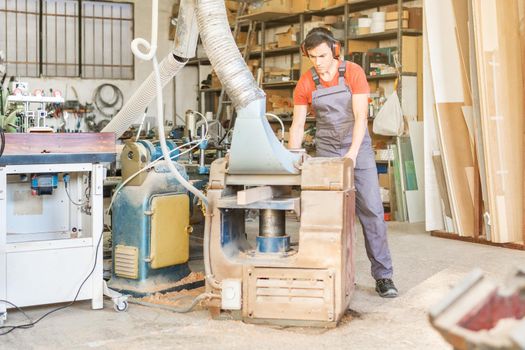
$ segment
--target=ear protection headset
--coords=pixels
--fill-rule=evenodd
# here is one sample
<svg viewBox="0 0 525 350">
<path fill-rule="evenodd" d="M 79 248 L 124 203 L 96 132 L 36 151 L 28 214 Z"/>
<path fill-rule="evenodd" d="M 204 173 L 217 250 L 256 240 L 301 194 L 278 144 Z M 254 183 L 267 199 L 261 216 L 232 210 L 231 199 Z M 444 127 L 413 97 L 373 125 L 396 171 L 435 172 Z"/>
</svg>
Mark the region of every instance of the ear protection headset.
<svg viewBox="0 0 525 350">
<path fill-rule="evenodd" d="M 325 38 L 331 43 L 329 46 L 332 52 L 334 58 L 339 58 L 341 50 L 341 46 L 340 42 L 331 36 L 321 31 L 313 31 L 308 34 L 305 39 L 302 43 L 300 48 L 303 55 L 307 57 L 309 57 L 308 53 L 305 47 L 305 42 L 308 37 L 316 35 Z"/>
</svg>

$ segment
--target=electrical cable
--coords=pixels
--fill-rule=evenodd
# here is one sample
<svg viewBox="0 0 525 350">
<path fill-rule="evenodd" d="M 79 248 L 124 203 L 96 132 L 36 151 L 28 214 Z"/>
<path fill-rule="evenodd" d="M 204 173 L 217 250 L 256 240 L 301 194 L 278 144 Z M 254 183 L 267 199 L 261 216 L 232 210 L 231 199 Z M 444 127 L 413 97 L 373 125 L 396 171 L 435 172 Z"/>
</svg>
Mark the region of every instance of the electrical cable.
<svg viewBox="0 0 525 350">
<path fill-rule="evenodd" d="M 83 206 L 87 203 L 83 202 L 78 203 L 73 200 L 70 195 L 68 189 L 67 185 L 65 185 L 65 191 L 71 203 L 77 206 Z"/>
<path fill-rule="evenodd" d="M 104 83 L 97 87 L 94 92 L 93 98 L 93 102 L 98 111 L 106 118 L 111 118 L 122 108 L 124 99 L 122 91 L 115 85 L 108 83 Z M 102 89 L 109 87 L 113 89 L 114 97 L 113 101 L 107 101 L 103 99 L 102 94 Z M 110 113 L 104 110 L 109 109 L 112 109 Z"/>
<path fill-rule="evenodd" d="M 143 116 L 137 133 L 135 142 L 139 141 L 140 137 L 140 134 L 142 130 L 145 119 L 147 114 L 148 108 L 146 108 L 143 114 Z"/>
<path fill-rule="evenodd" d="M 281 141 L 284 142 L 285 133 L 285 129 L 284 124 L 280 117 L 272 113 L 267 113 L 269 112 L 265 113 L 266 116 L 270 116 L 277 120 L 280 124 L 281 128 Z"/>
<path fill-rule="evenodd" d="M 13 306 L 18 310 L 22 312 L 30 321 L 29 323 L 19 325 L 9 326 L 0 326 L 0 330 L 7 329 L 8 330 L 0 334 L 0 336 L 9 334 L 11 332 L 16 329 L 25 329 L 33 327 L 43 319 L 51 314 L 69 307 L 75 303 L 84 285 L 91 276 L 95 269 L 97 264 L 98 252 L 103 235 L 103 233 L 101 233 L 98 240 L 95 252 L 94 264 L 91 270 L 79 287 L 73 300 L 65 305 L 56 308 L 46 313 L 34 321 L 31 320 L 23 310 L 14 304 L 6 300 L 0 300 L 0 302 L 4 302 L 9 304 Z"/>
<path fill-rule="evenodd" d="M 185 154 L 190 152 L 196 148 L 206 139 L 207 135 L 207 130 L 205 136 L 199 140 L 196 140 L 186 143 L 175 148 L 169 152 L 171 160 L 174 157 L 179 157 Z M 111 209 L 117 194 L 122 188 L 136 176 L 142 172 L 150 169 L 158 163 L 164 159 L 164 154 L 160 157 L 143 168 L 131 175 L 123 182 L 116 188 L 111 200 L 110 204 L 106 210 L 107 215 Z M 196 144 L 188 149 L 172 157 L 171 154 L 176 151 L 191 144 Z"/>
<path fill-rule="evenodd" d="M 6 140 L 5 142 L 5 133 L 2 127 L 0 127 L 0 137 L 1 141 L 0 152 L 0 158 L 3 154 L 5 149 Z"/>
<path fill-rule="evenodd" d="M 161 308 L 179 313 L 186 313 L 192 310 L 200 301 L 208 299 L 216 298 L 220 298 L 220 296 L 216 294 L 208 293 L 205 292 L 200 294 L 193 299 L 189 305 L 181 307 L 162 305 L 147 302 L 139 301 L 141 300 L 130 299 L 129 302 L 132 303 L 145 306 Z M 170 301 L 175 301 L 193 296 L 189 295 L 185 295 L 177 298 L 174 298 Z"/>
</svg>

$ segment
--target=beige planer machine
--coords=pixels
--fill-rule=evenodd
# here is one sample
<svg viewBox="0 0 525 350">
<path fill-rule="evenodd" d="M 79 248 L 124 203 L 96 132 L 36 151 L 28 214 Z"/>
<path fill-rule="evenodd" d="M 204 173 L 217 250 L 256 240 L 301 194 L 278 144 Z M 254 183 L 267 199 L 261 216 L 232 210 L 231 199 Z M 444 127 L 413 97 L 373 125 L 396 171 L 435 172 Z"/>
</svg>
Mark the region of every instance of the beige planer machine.
<svg viewBox="0 0 525 350">
<path fill-rule="evenodd" d="M 255 125 L 266 121 L 261 118 L 251 118 L 241 111 L 237 119 L 230 157 L 216 160 L 211 167 L 208 195 L 209 211 L 206 224 L 210 240 L 205 242 L 204 252 L 209 249 L 210 272 L 214 280 L 207 278 L 207 292 L 220 293 L 221 299 L 213 299 L 207 304 L 213 316 L 217 317 L 225 310 L 241 310 L 235 313 L 246 322 L 335 327 L 347 309 L 354 289 L 355 195 L 351 160 L 342 158 L 307 158 L 292 174 L 277 170 L 270 174 L 273 155 L 262 154 L 266 144 L 274 142 L 275 134 L 262 132 L 266 128 Z M 259 210 L 259 232 L 253 247 L 248 242 L 245 227 L 245 216 L 248 209 Z M 290 246 L 290 236 L 286 234 L 286 211 L 294 211 L 300 220 L 298 245 Z M 242 143 L 243 130 L 248 131 L 253 143 Z M 251 160 L 245 158 L 239 162 L 247 152 L 251 154 Z"/>
</svg>

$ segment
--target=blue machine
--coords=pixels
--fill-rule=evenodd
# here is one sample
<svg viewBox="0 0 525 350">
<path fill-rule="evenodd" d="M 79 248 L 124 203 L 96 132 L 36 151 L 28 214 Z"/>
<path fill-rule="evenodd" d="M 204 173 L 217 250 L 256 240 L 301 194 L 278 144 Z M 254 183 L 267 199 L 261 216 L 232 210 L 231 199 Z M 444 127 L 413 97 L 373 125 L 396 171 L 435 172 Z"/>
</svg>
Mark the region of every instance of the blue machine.
<svg viewBox="0 0 525 350">
<path fill-rule="evenodd" d="M 141 296 L 178 289 L 174 284 L 190 273 L 187 263 L 189 259 L 190 209 L 190 201 L 187 190 L 179 183 L 164 162 L 159 162 L 154 168 L 140 173 L 117 193 L 112 209 L 113 274 L 109 284 L 111 288 L 137 296 Z M 128 144 L 124 147 L 121 158 L 123 181 L 161 156 L 160 146 L 146 140 Z M 175 163 L 178 170 L 187 179 L 187 175 L 183 167 Z M 171 142 L 168 146 L 171 150 L 175 149 L 175 144 Z"/>
</svg>

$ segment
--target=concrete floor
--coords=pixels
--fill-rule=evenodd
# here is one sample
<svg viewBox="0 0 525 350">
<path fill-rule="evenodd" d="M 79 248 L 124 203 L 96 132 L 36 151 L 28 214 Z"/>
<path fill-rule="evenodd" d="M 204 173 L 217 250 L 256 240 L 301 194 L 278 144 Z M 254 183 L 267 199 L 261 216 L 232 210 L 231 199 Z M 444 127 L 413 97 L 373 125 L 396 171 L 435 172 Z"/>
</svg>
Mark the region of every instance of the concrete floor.
<svg viewBox="0 0 525 350">
<path fill-rule="evenodd" d="M 18 330 L 0 338 L 0 349 L 97 349 L 229 349 L 336 349 L 450 349 L 428 323 L 427 310 L 444 296 L 450 288 L 475 267 L 481 267 L 492 280 L 501 281 L 514 265 L 525 265 L 525 252 L 431 237 L 425 232 L 422 224 L 389 223 L 389 240 L 395 268 L 395 281 L 400 290 L 400 296 L 396 299 L 383 299 L 377 296 L 374 290 L 374 282 L 369 273 L 369 263 L 365 253 L 362 236 L 358 231 L 357 274 L 357 289 L 348 313 L 337 329 L 282 328 L 245 324 L 239 321 L 212 321 L 207 312 L 202 310 L 186 314 L 176 314 L 168 311 L 135 305 L 131 305 L 127 313 L 115 313 L 110 300 L 106 300 L 104 310 L 90 310 L 90 302 L 79 302 L 70 308 L 53 314 L 31 329 Z M 52 307 L 36 307 L 29 309 L 29 315 L 35 319 Z M 16 312 L 10 312 L 8 325 L 24 321 L 22 315 Z"/>
</svg>

